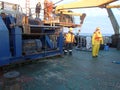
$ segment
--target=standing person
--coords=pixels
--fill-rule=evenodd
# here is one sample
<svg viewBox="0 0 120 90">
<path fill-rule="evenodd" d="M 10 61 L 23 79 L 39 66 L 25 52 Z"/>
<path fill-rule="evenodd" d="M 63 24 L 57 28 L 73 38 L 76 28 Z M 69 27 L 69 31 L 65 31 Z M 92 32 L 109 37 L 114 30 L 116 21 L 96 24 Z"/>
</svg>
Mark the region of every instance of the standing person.
<svg viewBox="0 0 120 90">
<path fill-rule="evenodd" d="M 14 23 L 11 23 L 9 17 L 11 16 L 10 14 L 8 18 L 8 14 L 7 16 L 5 12 L 1 12 L 0 17 L 1 15 L 2 19 L 9 31 L 10 34 L 11 32 L 11 28 L 15 27 L 14 26 Z"/>
<path fill-rule="evenodd" d="M 79 29 L 75 37 L 76 42 L 76 46 L 78 46 L 79 48 L 80 44 L 80 31 Z"/>
<path fill-rule="evenodd" d="M 47 20 L 52 20 L 52 19 L 53 15 L 52 17 L 53 9 L 53 2 L 49 0 L 44 0 L 44 19 Z"/>
<path fill-rule="evenodd" d="M 100 44 L 103 44 L 103 39 L 102 35 L 100 31 L 100 27 L 97 27 L 94 33 L 93 32 L 92 41 L 92 55 L 93 57 L 97 57 L 99 52 Z"/>
<path fill-rule="evenodd" d="M 73 31 L 73 28 L 69 28 L 69 30 L 67 34 L 65 36 L 65 45 L 66 43 L 65 47 L 64 54 L 67 54 L 68 51 L 70 56 L 71 54 L 72 56 L 72 51 L 73 45 L 75 41 L 75 37 L 72 31 Z"/>
<path fill-rule="evenodd" d="M 3 22 L 4 20 L 5 25 L 7 23 L 6 16 L 7 15 L 3 12 L 1 12 L 0 17 L 1 15 Z"/>
<path fill-rule="evenodd" d="M 92 45 L 91 42 L 91 38 L 92 37 L 88 36 L 86 38 L 86 50 L 91 50 Z"/>
<path fill-rule="evenodd" d="M 39 18 L 40 16 L 41 4 L 39 1 L 36 5 L 35 12 L 36 14 L 36 18 Z"/>
<path fill-rule="evenodd" d="M 81 31 L 82 30 L 78 30 L 77 35 L 79 36 Z"/>
</svg>

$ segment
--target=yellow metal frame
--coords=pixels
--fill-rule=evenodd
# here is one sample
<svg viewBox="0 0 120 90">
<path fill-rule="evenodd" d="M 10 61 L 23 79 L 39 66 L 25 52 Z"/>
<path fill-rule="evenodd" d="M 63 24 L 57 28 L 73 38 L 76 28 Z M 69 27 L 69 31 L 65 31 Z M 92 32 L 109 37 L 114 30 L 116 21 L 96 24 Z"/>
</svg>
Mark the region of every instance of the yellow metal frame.
<svg viewBox="0 0 120 90">
<path fill-rule="evenodd" d="M 63 9 L 70 9 L 81 8 L 85 8 L 96 7 L 100 7 L 108 4 L 114 2 L 118 0 L 77 0 L 75 1 L 67 4 L 59 5 L 57 6 L 55 12 L 56 10 L 56 14 L 57 13 Z"/>
</svg>

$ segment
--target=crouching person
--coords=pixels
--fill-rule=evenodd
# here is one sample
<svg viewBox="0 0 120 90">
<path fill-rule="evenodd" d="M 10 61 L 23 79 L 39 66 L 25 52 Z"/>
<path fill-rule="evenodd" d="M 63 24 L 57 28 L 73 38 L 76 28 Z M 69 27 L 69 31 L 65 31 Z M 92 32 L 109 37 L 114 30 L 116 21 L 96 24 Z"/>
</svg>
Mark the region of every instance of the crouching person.
<svg viewBox="0 0 120 90">
<path fill-rule="evenodd" d="M 73 45 L 75 41 L 75 37 L 72 31 L 73 31 L 73 28 L 69 28 L 69 30 L 67 34 L 65 36 L 65 45 L 64 54 L 67 55 L 65 54 L 69 53 L 69 55 L 73 55 L 72 54 Z"/>
</svg>

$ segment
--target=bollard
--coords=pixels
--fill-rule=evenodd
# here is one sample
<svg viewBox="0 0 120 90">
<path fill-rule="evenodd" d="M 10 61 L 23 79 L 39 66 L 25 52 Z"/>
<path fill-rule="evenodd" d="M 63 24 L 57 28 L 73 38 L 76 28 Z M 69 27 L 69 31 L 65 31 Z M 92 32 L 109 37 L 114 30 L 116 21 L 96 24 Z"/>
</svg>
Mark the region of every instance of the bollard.
<svg viewBox="0 0 120 90">
<path fill-rule="evenodd" d="M 3 76 L 5 80 L 4 81 L 3 86 L 3 90 L 22 90 L 21 87 L 21 86 L 17 79 L 19 77 L 20 73 L 16 71 L 12 71 L 5 73 Z"/>
</svg>

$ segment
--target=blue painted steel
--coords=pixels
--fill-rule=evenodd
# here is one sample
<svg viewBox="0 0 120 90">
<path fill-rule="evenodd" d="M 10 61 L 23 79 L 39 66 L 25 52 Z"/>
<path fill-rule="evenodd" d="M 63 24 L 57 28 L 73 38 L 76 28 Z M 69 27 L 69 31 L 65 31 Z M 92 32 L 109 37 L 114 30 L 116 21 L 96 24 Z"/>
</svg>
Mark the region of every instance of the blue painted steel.
<svg viewBox="0 0 120 90">
<path fill-rule="evenodd" d="M 45 39 L 47 44 L 49 48 L 53 49 L 53 44 L 49 37 L 47 36 L 49 35 L 45 35 Z"/>
<path fill-rule="evenodd" d="M 37 38 L 33 36 L 30 38 L 29 35 L 27 36 L 28 35 L 24 36 L 29 38 L 25 39 L 23 37 L 21 28 L 20 28 L 16 26 L 11 28 L 10 25 L 11 24 L 15 23 L 15 19 L 13 17 L 9 16 L 6 17 L 6 21 L 5 25 L 1 17 L 0 18 L 0 49 L 0 67 L 3 66 L 8 65 L 12 63 L 16 63 L 23 62 L 27 60 L 33 60 L 41 58 L 49 57 L 59 55 L 61 55 L 63 51 L 62 49 L 63 45 L 63 38 L 62 31 L 60 34 L 56 42 L 59 44 L 55 47 L 54 46 L 54 42 L 52 42 L 49 36 L 54 34 L 55 32 L 55 28 L 50 27 L 48 28 L 44 27 L 40 27 L 40 30 L 41 28 L 43 34 L 39 36 L 41 37 L 39 39 L 37 36 Z M 45 46 L 46 45 L 47 43 L 47 46 Z M 44 49 L 44 45 L 45 47 Z M 54 48 L 56 49 L 53 49 Z M 24 53 L 26 54 L 23 54 Z"/>
<path fill-rule="evenodd" d="M 61 31 L 58 42 L 59 44 L 58 43 L 59 46 L 60 52 L 62 55 L 63 51 L 63 38 L 64 38 L 62 33 Z"/>
<path fill-rule="evenodd" d="M 41 51 L 42 49 L 42 43 L 40 39 L 35 39 L 36 45 L 36 47 L 37 51 Z"/>
<path fill-rule="evenodd" d="M 47 51 L 34 54 L 28 55 L 26 55 L 22 57 L 16 57 L 10 58 L 10 63 L 15 63 L 16 62 L 18 63 L 21 62 L 19 63 L 32 60 L 33 61 L 37 59 L 41 59 L 42 58 L 54 56 L 59 55 L 61 55 L 60 50 L 57 50 L 53 51 Z"/>
<path fill-rule="evenodd" d="M 15 18 L 10 15 L 9 14 L 6 18 L 7 21 L 6 21 L 8 29 L 9 29 L 10 41 L 10 45 L 12 56 L 13 56 L 17 57 L 22 55 L 22 38 L 21 33 L 22 35 L 22 30 L 20 28 L 16 27 L 12 26 L 14 27 L 10 27 L 10 24 L 14 25 L 15 23 Z"/>
<path fill-rule="evenodd" d="M 0 66 L 5 65 L 3 64 L 8 64 L 9 62 L 10 53 L 10 49 L 9 36 L 8 30 L 6 26 L 1 17 L 0 18 Z"/>
<path fill-rule="evenodd" d="M 16 28 L 12 28 L 12 34 L 13 40 L 12 38 L 13 42 L 13 46 L 14 50 L 13 48 L 14 52 L 13 50 L 13 56 L 18 57 L 22 56 L 22 30 L 18 27 L 14 27 Z"/>
</svg>

